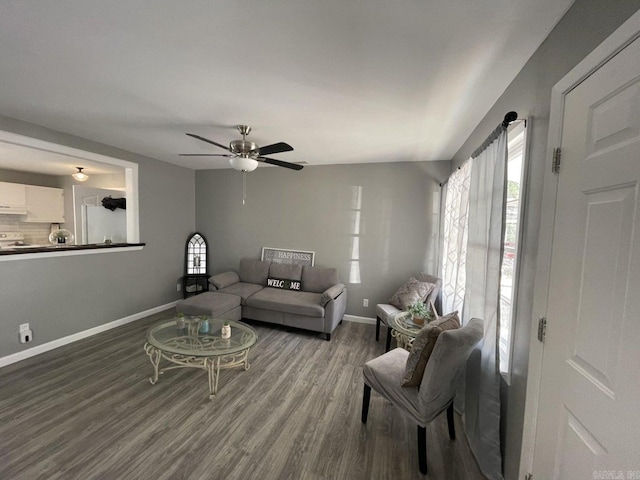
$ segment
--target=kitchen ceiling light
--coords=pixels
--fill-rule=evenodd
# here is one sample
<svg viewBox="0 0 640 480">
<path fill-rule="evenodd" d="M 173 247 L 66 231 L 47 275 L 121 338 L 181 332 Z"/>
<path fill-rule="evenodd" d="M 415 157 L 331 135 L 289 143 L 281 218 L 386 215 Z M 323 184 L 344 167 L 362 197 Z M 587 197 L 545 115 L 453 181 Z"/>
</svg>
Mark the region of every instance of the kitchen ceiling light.
<svg viewBox="0 0 640 480">
<path fill-rule="evenodd" d="M 72 174 L 72 177 L 76 180 L 82 182 L 86 181 L 89 177 L 89 176 L 82 172 L 83 168 L 84 167 L 76 167 L 78 171 L 76 173 Z"/>
</svg>

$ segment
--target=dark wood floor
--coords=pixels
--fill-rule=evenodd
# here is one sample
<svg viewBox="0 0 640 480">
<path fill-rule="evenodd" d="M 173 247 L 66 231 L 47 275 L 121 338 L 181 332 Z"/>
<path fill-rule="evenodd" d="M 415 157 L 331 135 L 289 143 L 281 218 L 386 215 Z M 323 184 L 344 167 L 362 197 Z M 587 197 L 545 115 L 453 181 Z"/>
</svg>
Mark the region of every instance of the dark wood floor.
<svg viewBox="0 0 640 480">
<path fill-rule="evenodd" d="M 458 438 L 454 443 L 448 439 L 444 414 L 428 427 L 428 476 L 419 475 L 415 426 L 386 401 L 373 392 L 367 426 L 361 424 L 362 364 L 383 352 L 384 342 L 374 342 L 374 326 L 347 322 L 337 328 L 330 343 L 315 334 L 251 322 L 260 337 L 250 354 L 251 370 L 222 370 L 218 395 L 210 402 L 205 371 L 185 368 L 165 373 L 154 387 L 147 380 L 153 369 L 143 349 L 145 331 L 149 325 L 173 314 L 168 311 L 0 369 L 0 480 L 68 479 L 268 479 L 314 480 L 325 479 L 482 479 L 456 418 Z"/>
</svg>

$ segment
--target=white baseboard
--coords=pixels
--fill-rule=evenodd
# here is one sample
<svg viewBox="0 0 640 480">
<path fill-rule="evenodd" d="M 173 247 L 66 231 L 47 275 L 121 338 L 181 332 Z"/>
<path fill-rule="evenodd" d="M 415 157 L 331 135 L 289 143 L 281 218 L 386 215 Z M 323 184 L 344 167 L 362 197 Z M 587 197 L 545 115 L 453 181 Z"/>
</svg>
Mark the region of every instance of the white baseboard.
<svg viewBox="0 0 640 480">
<path fill-rule="evenodd" d="M 174 307 L 178 300 L 159 306 L 101 325 L 40 345 L 0 358 L 0 368 L 54 349 L 117 327 L 121 326 Z M 342 320 L 351 322 L 369 324 L 375 325 L 376 321 L 375 318 L 365 317 L 345 314 Z"/>
<path fill-rule="evenodd" d="M 358 316 L 346 314 L 343 316 L 343 320 L 346 321 L 358 323 L 362 323 L 375 325 L 376 323 L 376 319 L 374 318 Z"/>
<path fill-rule="evenodd" d="M 174 301 L 163 305 L 159 306 L 101 325 L 40 345 L 0 358 L 0 368 L 71 343 L 138 320 L 163 311 L 175 306 L 178 301 Z"/>
</svg>

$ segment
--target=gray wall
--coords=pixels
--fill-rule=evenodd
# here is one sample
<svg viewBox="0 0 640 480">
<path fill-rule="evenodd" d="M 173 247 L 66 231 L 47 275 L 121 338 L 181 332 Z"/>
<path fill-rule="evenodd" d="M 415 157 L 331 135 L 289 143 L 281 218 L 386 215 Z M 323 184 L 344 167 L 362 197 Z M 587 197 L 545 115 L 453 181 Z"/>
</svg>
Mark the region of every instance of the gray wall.
<svg viewBox="0 0 640 480">
<path fill-rule="evenodd" d="M 58 176 L 28 172 L 19 171 L 4 169 L 0 168 L 0 181 L 4 182 L 25 184 L 57 188 L 63 188 L 60 184 L 60 180 Z"/>
<path fill-rule="evenodd" d="M 520 291 L 518 299 L 511 386 L 503 385 L 505 442 L 505 479 L 516 479 L 518 474 L 523 424 L 531 324 L 532 306 L 544 170 L 548 163 L 547 143 L 551 93 L 552 88 L 558 81 L 627 19 L 640 8 L 640 0 L 629 1 L 603 2 L 599 0 L 577 0 L 539 48 L 512 83 L 457 153 L 452 161 L 454 167 L 466 160 L 511 109 L 517 111 L 520 118 L 533 117 L 528 132 L 530 136 L 528 199 L 525 223 L 523 268 L 520 275 Z"/>
<path fill-rule="evenodd" d="M 450 172 L 450 162 L 430 162 L 328 166 L 307 166 L 299 172 L 275 167 L 261 167 L 247 175 L 247 203 L 242 206 L 242 174 L 232 170 L 205 170 L 196 172 L 196 228 L 208 239 L 211 249 L 210 269 L 215 273 L 232 269 L 237 271 L 239 259 L 243 257 L 259 258 L 263 246 L 316 251 L 316 266 L 337 267 L 341 278 L 348 288 L 347 314 L 375 318 L 375 304 L 387 301 L 397 288 L 411 276 L 421 271 L 435 272 L 437 263 L 438 212 L 440 184 Z M 359 238 L 359 284 L 351 276 L 352 246 L 355 237 Z M 360 215 L 359 234 L 356 233 L 358 209 Z M 364 298 L 369 298 L 369 308 L 362 307 Z M 360 209 L 357 200 L 359 191 L 361 196 Z"/>
<path fill-rule="evenodd" d="M 74 256 L 0 262 L 0 357 L 4 356 L 177 300 L 181 295 L 175 288 L 183 272 L 184 243 L 195 226 L 194 172 L 190 170 L 6 117 L 0 117 L 0 129 L 134 162 L 139 165 L 139 191 L 140 239 L 147 244 L 142 251 Z M 34 341 L 24 346 L 18 342 L 18 324 L 29 322 L 34 332 Z"/>
</svg>

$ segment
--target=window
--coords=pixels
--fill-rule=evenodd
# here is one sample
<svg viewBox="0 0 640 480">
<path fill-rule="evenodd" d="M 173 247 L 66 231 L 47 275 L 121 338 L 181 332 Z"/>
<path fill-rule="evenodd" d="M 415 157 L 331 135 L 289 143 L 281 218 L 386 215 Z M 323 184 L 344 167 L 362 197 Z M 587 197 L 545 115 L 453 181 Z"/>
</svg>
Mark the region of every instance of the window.
<svg viewBox="0 0 640 480">
<path fill-rule="evenodd" d="M 507 189 L 506 200 L 505 225 L 505 235 L 503 241 L 504 252 L 502 262 L 500 293 L 500 333 L 499 337 L 500 359 L 500 371 L 509 378 L 510 370 L 513 339 L 513 325 L 515 317 L 515 306 L 517 295 L 517 289 L 518 267 L 520 255 L 520 240 L 522 229 L 523 208 L 524 204 L 525 166 L 526 126 L 524 121 L 514 124 L 508 133 Z"/>
<path fill-rule="evenodd" d="M 349 283 L 354 284 L 361 284 L 359 251 L 360 245 L 359 241 L 360 237 L 361 222 L 362 202 L 363 186 L 352 186 L 352 193 L 351 207 L 352 217 L 352 236 L 351 253 L 349 275 Z"/>
</svg>

